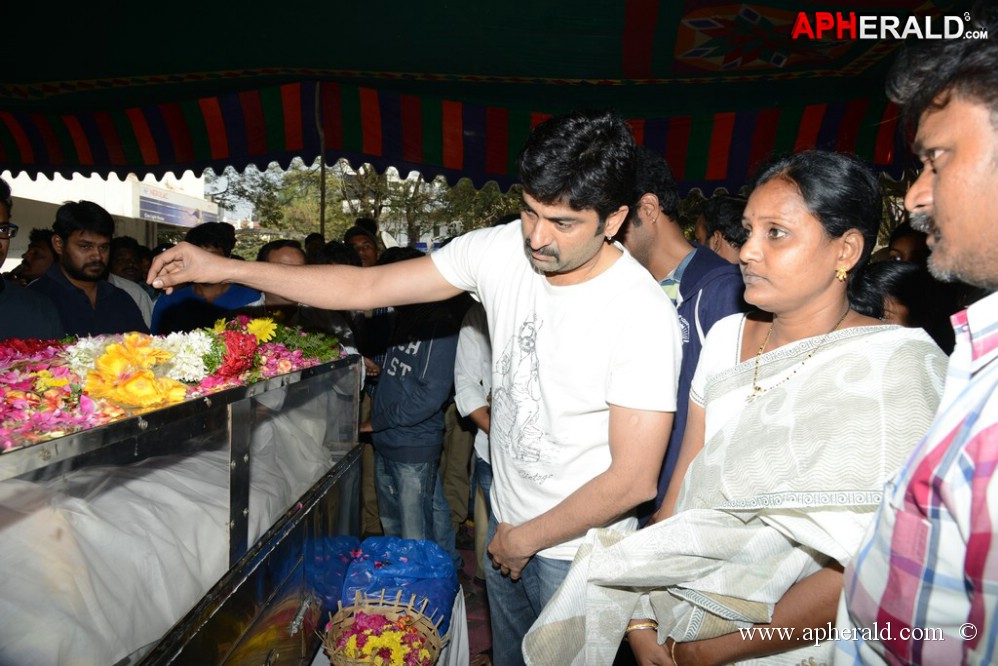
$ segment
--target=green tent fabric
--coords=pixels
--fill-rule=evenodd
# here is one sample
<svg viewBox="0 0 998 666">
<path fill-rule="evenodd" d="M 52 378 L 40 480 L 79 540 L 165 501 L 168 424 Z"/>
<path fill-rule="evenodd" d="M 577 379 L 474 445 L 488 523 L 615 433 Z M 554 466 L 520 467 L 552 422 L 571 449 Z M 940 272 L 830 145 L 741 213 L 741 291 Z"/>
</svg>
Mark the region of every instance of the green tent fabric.
<svg viewBox="0 0 998 666">
<path fill-rule="evenodd" d="M 13 8 L 4 40 L 16 63 L 0 75 L 0 165 L 32 174 L 149 173 L 287 163 L 296 155 L 310 161 L 320 154 L 435 175 L 508 185 L 516 180 L 515 158 L 532 126 L 547 117 L 576 108 L 612 108 L 629 121 L 638 140 L 666 157 L 684 186 L 737 188 L 768 153 L 820 147 L 854 152 L 894 175 L 905 166 L 908 151 L 898 129 L 896 110 L 883 95 L 884 75 L 899 41 L 792 35 L 803 4 L 776 0 L 746 3 L 632 0 L 611 3 L 588 0 L 487 3 L 460 3 L 438 0 L 416 3 L 380 1 L 288 7 L 273 3 L 157 8 L 120 4 L 101 9 L 77 7 L 55 15 L 44 3 Z M 954 14 L 955 3 L 939 0 L 874 0 L 858 8 L 807 4 L 803 15 L 814 23 L 814 10 L 898 17 Z"/>
</svg>

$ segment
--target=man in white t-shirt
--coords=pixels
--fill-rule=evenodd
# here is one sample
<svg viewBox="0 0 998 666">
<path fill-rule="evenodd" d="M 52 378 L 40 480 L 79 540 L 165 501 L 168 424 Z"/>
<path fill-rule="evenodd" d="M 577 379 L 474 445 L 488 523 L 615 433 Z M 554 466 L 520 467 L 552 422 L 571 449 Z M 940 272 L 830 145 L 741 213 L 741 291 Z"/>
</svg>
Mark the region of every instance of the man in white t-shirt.
<svg viewBox="0 0 998 666">
<path fill-rule="evenodd" d="M 331 309 L 358 309 L 447 299 L 465 289 L 477 297 L 486 310 L 493 347 L 491 429 L 493 482 L 490 554 L 494 566 L 486 572 L 493 632 L 494 659 L 497 665 L 522 663 L 521 639 L 566 574 L 583 535 L 591 528 L 610 525 L 635 526 L 634 507 L 655 496 L 658 476 L 675 409 L 681 337 L 675 309 L 654 279 L 612 238 L 627 217 L 635 183 L 635 145 L 627 124 L 609 112 L 578 112 L 548 120 L 534 129 L 519 159 L 524 194 L 521 221 L 465 234 L 427 258 L 365 269 L 343 266 L 290 267 L 224 260 L 182 243 L 156 258 L 148 278 L 157 289 L 187 282 L 229 281 L 274 291 L 293 300 Z"/>
</svg>

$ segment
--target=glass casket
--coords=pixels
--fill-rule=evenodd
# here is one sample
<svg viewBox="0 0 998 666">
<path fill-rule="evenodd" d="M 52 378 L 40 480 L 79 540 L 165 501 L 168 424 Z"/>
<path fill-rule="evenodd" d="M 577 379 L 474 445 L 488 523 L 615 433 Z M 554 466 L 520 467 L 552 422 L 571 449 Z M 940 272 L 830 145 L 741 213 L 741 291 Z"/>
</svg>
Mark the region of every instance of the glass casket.
<svg viewBox="0 0 998 666">
<path fill-rule="evenodd" d="M 332 594 L 321 563 L 335 557 L 336 536 L 359 533 L 359 452 L 356 445 L 361 373 L 360 356 L 354 356 L 138 414 L 99 427 L 13 449 L 0 455 L 0 546 L 4 572 L 0 592 L 0 664 L 243 664 L 309 664 L 319 647 L 316 629 Z"/>
</svg>

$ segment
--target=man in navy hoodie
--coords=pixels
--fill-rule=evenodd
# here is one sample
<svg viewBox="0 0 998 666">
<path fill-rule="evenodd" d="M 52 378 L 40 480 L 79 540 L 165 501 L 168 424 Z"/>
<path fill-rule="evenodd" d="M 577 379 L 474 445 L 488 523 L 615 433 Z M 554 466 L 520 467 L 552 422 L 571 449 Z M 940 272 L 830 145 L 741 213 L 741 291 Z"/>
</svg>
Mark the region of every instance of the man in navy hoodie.
<svg viewBox="0 0 998 666">
<path fill-rule="evenodd" d="M 676 464 L 685 428 L 690 387 L 706 334 L 717 320 L 746 309 L 743 299 L 744 286 L 739 267 L 727 261 L 706 247 L 691 243 L 686 239 L 678 222 L 678 189 L 666 160 L 642 146 L 639 150 L 635 200 L 619 238 L 630 253 L 653 275 L 676 306 L 682 331 L 682 359 L 680 368 L 676 412 L 660 477 L 654 509 L 660 506 Z"/>
<path fill-rule="evenodd" d="M 450 300 L 396 307 L 394 324 L 373 401 L 370 422 L 360 424 L 361 432 L 371 432 L 375 453 L 375 482 L 382 525 L 387 535 L 411 539 L 435 539 L 458 564 L 460 557 L 455 548 L 449 510 L 437 473 L 443 444 L 445 423 L 444 413 L 453 391 L 453 371 L 461 319 L 456 315 Z M 424 256 L 422 252 L 408 248 L 393 248 L 382 254 L 378 264 Z M 434 500 L 438 494 L 437 500 L 442 506 L 441 525 L 435 525 Z"/>
</svg>

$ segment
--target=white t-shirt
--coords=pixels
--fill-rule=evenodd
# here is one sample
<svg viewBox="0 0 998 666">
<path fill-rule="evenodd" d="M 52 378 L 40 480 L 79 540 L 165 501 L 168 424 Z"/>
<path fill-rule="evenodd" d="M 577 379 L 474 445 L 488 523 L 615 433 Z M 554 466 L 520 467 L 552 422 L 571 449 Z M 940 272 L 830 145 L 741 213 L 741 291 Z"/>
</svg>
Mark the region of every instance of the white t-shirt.
<svg viewBox="0 0 998 666">
<path fill-rule="evenodd" d="M 455 402 L 458 412 L 466 417 L 476 410 L 489 405 L 488 399 L 492 388 L 491 363 L 491 347 L 486 316 L 481 303 L 474 303 L 465 315 L 459 335 L 455 363 L 454 380 Z M 487 463 L 490 461 L 489 448 L 489 435 L 479 428 L 476 433 L 474 448 L 476 454 Z"/>
<path fill-rule="evenodd" d="M 456 287 L 475 293 L 486 310 L 492 347 L 492 374 L 491 453 L 494 476 L 492 503 L 498 521 L 519 525 L 551 509 L 610 466 L 609 404 L 642 410 L 675 411 L 681 337 L 675 308 L 649 273 L 625 252 L 610 268 L 594 278 L 577 285 L 555 286 L 533 270 L 525 254 L 521 223 L 467 233 L 431 255 L 442 276 Z M 583 536 L 538 553 L 554 559 L 573 559 Z M 628 516 L 615 524 L 622 528 L 634 528 L 636 519 Z"/>
</svg>

